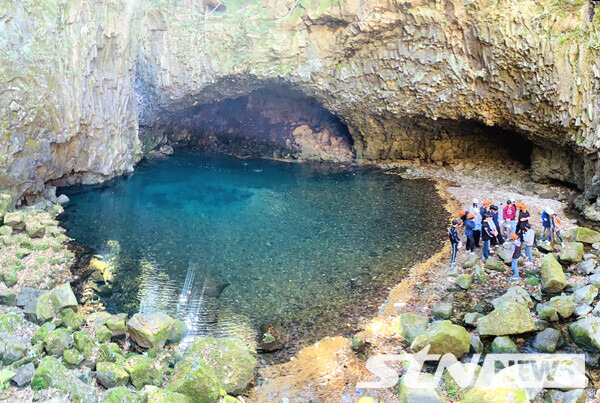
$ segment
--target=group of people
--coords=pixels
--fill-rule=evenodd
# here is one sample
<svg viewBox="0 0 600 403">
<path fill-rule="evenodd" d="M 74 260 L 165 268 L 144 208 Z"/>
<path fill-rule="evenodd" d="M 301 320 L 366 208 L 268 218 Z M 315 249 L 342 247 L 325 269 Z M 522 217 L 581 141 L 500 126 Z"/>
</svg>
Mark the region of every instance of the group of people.
<svg viewBox="0 0 600 403">
<path fill-rule="evenodd" d="M 518 203 L 511 197 L 504 206 L 500 201 L 496 206 L 486 199 L 481 206 L 477 199 L 473 199 L 469 209 L 459 211 L 459 219 L 454 219 L 449 230 L 449 235 L 452 247 L 452 257 L 451 264 L 455 265 L 457 250 L 463 245 L 458 231 L 459 227 L 464 226 L 464 234 L 466 238 L 466 250 L 471 253 L 475 253 L 475 249 L 480 247 L 480 241 L 483 241 L 483 257 L 485 261 L 489 258 L 491 246 L 504 244 L 506 239 L 511 241 L 511 265 L 513 272 L 512 280 L 519 280 L 518 262 L 523 250 L 528 260 L 526 264 L 530 266 L 533 262 L 532 252 L 535 242 L 535 231 L 530 221 L 531 216 L 526 205 L 522 203 Z M 557 214 L 550 208 L 546 208 L 542 214 L 542 241 L 549 243 L 559 239 L 562 245 L 563 241 L 560 231 L 560 220 Z"/>
</svg>

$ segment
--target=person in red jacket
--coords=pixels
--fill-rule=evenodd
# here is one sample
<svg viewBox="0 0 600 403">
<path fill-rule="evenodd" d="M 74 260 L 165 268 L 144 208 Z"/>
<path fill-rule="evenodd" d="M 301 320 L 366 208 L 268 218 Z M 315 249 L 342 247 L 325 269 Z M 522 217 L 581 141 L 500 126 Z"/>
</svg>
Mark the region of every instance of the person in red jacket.
<svg viewBox="0 0 600 403">
<path fill-rule="evenodd" d="M 503 211 L 503 215 L 505 222 L 505 226 L 507 229 L 507 234 L 506 238 L 509 239 L 511 234 L 516 233 L 516 208 L 514 203 L 514 199 L 509 199 Z"/>
</svg>

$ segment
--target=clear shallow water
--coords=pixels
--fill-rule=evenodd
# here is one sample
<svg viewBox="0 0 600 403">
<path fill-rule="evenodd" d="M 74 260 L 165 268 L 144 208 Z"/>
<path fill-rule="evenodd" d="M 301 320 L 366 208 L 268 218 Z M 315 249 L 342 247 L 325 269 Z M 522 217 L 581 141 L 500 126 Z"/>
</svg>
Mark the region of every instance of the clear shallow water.
<svg viewBox="0 0 600 403">
<path fill-rule="evenodd" d="M 115 278 L 113 293 L 102 297 L 102 302 L 111 312 L 163 311 L 187 321 L 193 335 L 232 335 L 250 339 L 259 325 L 266 321 L 282 323 L 291 333 L 294 341 L 310 341 L 336 333 L 348 334 L 364 315 L 372 314 L 387 293 L 387 288 L 404 277 L 402 269 L 434 254 L 445 237 L 446 214 L 432 182 L 421 180 L 406 180 L 371 169 L 334 170 L 331 166 L 287 163 L 264 160 L 251 160 L 181 153 L 166 160 L 141 163 L 131 177 L 117 179 L 103 185 L 62 189 L 71 199 L 61 219 L 72 237 L 92 248 L 110 262 Z M 218 298 L 210 291 L 215 281 L 229 283 Z"/>
</svg>

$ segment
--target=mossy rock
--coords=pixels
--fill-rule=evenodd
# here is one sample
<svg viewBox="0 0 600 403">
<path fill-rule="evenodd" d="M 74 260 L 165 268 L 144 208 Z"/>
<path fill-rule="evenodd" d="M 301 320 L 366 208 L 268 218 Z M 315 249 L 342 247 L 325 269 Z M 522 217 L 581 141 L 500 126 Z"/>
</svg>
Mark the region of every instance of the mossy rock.
<svg viewBox="0 0 600 403">
<path fill-rule="evenodd" d="M 176 319 L 175 319 L 174 323 L 168 336 L 167 341 L 170 343 L 176 343 L 180 341 L 182 339 L 186 332 L 186 326 L 184 322 L 180 320 Z"/>
<path fill-rule="evenodd" d="M 1 226 L 0 227 L 0 236 L 9 236 L 13 234 L 13 228 L 9 226 L 5 225 Z"/>
<path fill-rule="evenodd" d="M 213 368 L 224 389 L 228 394 L 237 395 L 241 394 L 247 387 L 254 377 L 254 370 L 257 364 L 257 360 L 254 353 L 249 350 L 232 338 L 217 338 L 209 337 L 195 340 L 185 352 L 184 358 L 197 360 L 201 359 Z"/>
<path fill-rule="evenodd" d="M 56 328 L 55 324 L 50 322 L 47 322 L 40 326 L 33 335 L 33 336 L 30 343 L 35 344 L 39 342 L 43 342 L 48 336 L 51 332 L 55 330 Z"/>
<path fill-rule="evenodd" d="M 25 217 L 23 213 L 19 211 L 14 211 L 16 212 L 10 212 L 5 214 L 4 217 L 3 224 L 17 230 L 22 229 L 24 228 L 25 224 L 24 219 L 25 221 Z"/>
<path fill-rule="evenodd" d="M 73 333 L 74 346 L 83 356 L 83 364 L 91 368 L 94 368 L 100 357 L 100 354 L 98 346 L 91 336 L 87 333 L 82 331 L 77 331 Z"/>
<path fill-rule="evenodd" d="M 541 286 L 543 291 L 549 293 L 558 293 L 566 287 L 567 283 L 566 278 L 562 267 L 552 254 L 548 254 L 542 259 L 540 273 L 541 271 Z"/>
<path fill-rule="evenodd" d="M 49 333 L 44 342 L 45 349 L 48 355 L 57 356 L 62 356 L 65 350 L 69 349 L 73 344 L 73 338 L 65 329 L 59 328 Z"/>
<path fill-rule="evenodd" d="M 18 248 L 15 254 L 19 259 L 22 259 L 31 254 L 32 251 L 29 249 L 22 248 Z"/>
<path fill-rule="evenodd" d="M 112 337 L 115 337 L 120 336 L 125 334 L 125 318 L 121 316 L 118 316 L 114 315 L 116 316 L 111 316 L 105 323 L 106 327 L 112 332 Z"/>
<path fill-rule="evenodd" d="M 110 340 L 112 336 L 112 331 L 105 326 L 102 326 L 97 329 L 95 333 L 95 337 L 96 341 L 100 343 L 104 343 L 110 341 Z"/>
<path fill-rule="evenodd" d="M 392 321 L 392 327 L 396 333 L 409 343 L 412 343 L 412 341 L 426 330 L 430 322 L 430 318 L 426 316 L 423 316 L 412 313 L 403 313 Z"/>
<path fill-rule="evenodd" d="M 560 248 L 559 257 L 560 261 L 566 263 L 577 263 L 583 260 L 583 243 L 577 242 L 567 242 L 564 246 Z"/>
<path fill-rule="evenodd" d="M 122 386 L 111 388 L 105 391 L 101 397 L 100 401 L 104 403 L 135 403 L 148 402 L 143 397 L 139 395 L 134 391 L 126 387 Z"/>
<path fill-rule="evenodd" d="M 138 390 L 142 388 L 146 385 L 161 386 L 163 381 L 163 374 L 152 359 L 138 354 L 127 359 L 124 363 L 124 369 L 130 374 L 131 382 Z"/>
<path fill-rule="evenodd" d="M 572 237 L 575 242 L 579 242 L 589 244 L 600 243 L 600 232 L 595 231 L 587 228 L 582 227 L 578 227 L 573 229 L 572 233 Z"/>
<path fill-rule="evenodd" d="M 455 282 L 458 286 L 464 290 L 469 290 L 471 287 L 473 280 L 473 276 L 469 274 L 461 274 L 456 278 Z"/>
<path fill-rule="evenodd" d="M 51 301 L 51 293 L 45 293 L 40 296 L 37 301 L 35 309 L 35 312 L 38 323 L 43 323 L 53 319 L 54 312 L 53 311 Z"/>
<path fill-rule="evenodd" d="M 477 326 L 477 330 L 480 335 L 491 335 L 498 336 L 527 333 L 536 330 L 535 325 L 528 308 L 524 305 L 516 302 L 506 301 L 500 304 L 496 309 L 484 317 L 480 319 Z"/>
<path fill-rule="evenodd" d="M 571 338 L 575 344 L 587 351 L 596 353 L 600 351 L 600 318 L 596 317 L 587 317 L 571 324 L 568 329 Z"/>
<path fill-rule="evenodd" d="M 415 388 L 411 387 L 409 382 L 406 381 L 406 376 L 402 376 L 399 381 L 397 389 L 399 403 L 415 403 L 419 402 L 436 403 L 444 403 L 446 402 L 439 390 L 437 386 L 433 388 L 428 387 L 426 388 Z M 433 383 L 433 374 L 422 373 L 418 374 L 419 380 L 417 381 L 430 384 Z"/>
<path fill-rule="evenodd" d="M 494 388 L 489 388 L 477 387 L 467 393 L 460 403 L 529 403 L 525 389 Z"/>
<path fill-rule="evenodd" d="M 490 348 L 492 353 L 501 354 L 506 354 L 504 353 L 512 354 L 516 354 L 520 352 L 514 342 L 508 337 L 504 336 L 500 336 L 493 339 Z"/>
<path fill-rule="evenodd" d="M 185 395 L 196 403 L 213 403 L 219 400 L 219 398 L 225 394 L 223 390 L 220 382 L 213 368 L 203 360 L 192 357 L 188 357 L 177 363 L 174 369 L 173 374 L 165 388 L 167 391 Z"/>
<path fill-rule="evenodd" d="M 466 261 L 463 262 L 462 265 L 463 268 L 471 268 L 475 266 L 478 263 L 479 259 L 477 255 L 475 254 L 470 254 Z"/>
<path fill-rule="evenodd" d="M 191 403 L 196 401 L 193 397 L 189 397 L 182 394 L 161 389 L 155 386 L 148 385 L 139 393 L 143 396 L 143 401 L 149 403 Z M 240 400 L 235 399 L 236 403 Z"/>
<path fill-rule="evenodd" d="M 24 325 L 23 320 L 17 315 L 13 313 L 8 313 L 0 315 L 0 332 L 2 332 L 10 334 L 14 334 L 18 328 Z"/>
<path fill-rule="evenodd" d="M 104 362 L 118 362 L 124 358 L 119 354 L 119 350 L 118 346 L 114 343 L 106 343 L 108 344 L 103 344 L 99 346 L 99 355 L 100 353 L 99 361 Z"/>
<path fill-rule="evenodd" d="M 78 331 L 85 322 L 85 319 L 83 315 L 75 313 L 71 308 L 67 308 L 62 311 L 58 316 L 61 326 L 65 327 L 70 331 Z"/>
<path fill-rule="evenodd" d="M 31 217 L 25 220 L 25 233 L 32 238 L 42 238 L 45 234 L 46 227 L 36 218 Z"/>
<path fill-rule="evenodd" d="M 425 332 L 416 338 L 411 345 L 411 349 L 416 352 L 421 350 L 428 345 L 430 346 L 429 354 L 443 354 L 450 353 L 459 358 L 468 353 L 470 348 L 470 334 L 461 326 L 455 325 L 446 320 L 433 323 Z"/>
<path fill-rule="evenodd" d="M 108 388 L 112 388 L 118 386 L 126 386 L 129 381 L 129 375 L 122 366 L 116 363 L 109 362 L 103 361 L 105 362 L 99 362 L 96 366 L 96 373 L 98 380 L 104 387 Z"/>
<path fill-rule="evenodd" d="M 5 284 L 9 288 L 13 286 L 18 283 L 17 271 L 16 267 L 13 267 L 3 273 L 2 277 Z"/>
<path fill-rule="evenodd" d="M 71 349 L 69 350 L 65 350 L 63 353 L 63 362 L 68 368 L 72 368 L 76 367 L 82 362 L 84 357 L 83 356 L 77 349 Z"/>
<path fill-rule="evenodd" d="M 575 304 L 572 296 L 566 295 L 560 295 L 562 296 L 557 296 L 550 299 L 547 305 L 554 307 L 560 316 L 562 318 L 566 318 L 570 317 L 573 313 L 575 309 Z"/>
<path fill-rule="evenodd" d="M 162 348 L 168 339 L 171 329 L 175 322 L 171 317 L 163 313 L 158 312 L 149 314 L 135 314 L 127 323 L 127 331 L 134 342 L 141 347 L 146 348 L 151 348 L 155 347 Z"/>
<path fill-rule="evenodd" d="M 77 299 L 68 283 L 64 283 L 53 290 L 51 294 L 50 300 L 54 311 L 58 313 L 67 308 L 71 308 L 73 310 L 77 310 L 78 306 Z"/>
<path fill-rule="evenodd" d="M 33 379 L 31 383 L 32 389 L 37 390 L 51 388 L 57 389 L 68 394 L 71 400 L 75 402 L 91 402 L 96 400 L 94 390 L 94 388 L 84 383 L 76 377 L 69 371 L 54 357 L 44 357 L 40 362 L 37 368 Z"/>
<path fill-rule="evenodd" d="M 506 271 L 506 267 L 504 263 L 498 259 L 494 258 L 490 258 L 485 261 L 485 268 L 489 269 L 490 270 L 501 272 L 505 272 Z"/>
<path fill-rule="evenodd" d="M 33 245 L 34 249 L 38 251 L 44 251 L 49 249 L 51 245 L 49 241 L 46 240 L 42 240 L 44 241 L 37 242 Z"/>
</svg>

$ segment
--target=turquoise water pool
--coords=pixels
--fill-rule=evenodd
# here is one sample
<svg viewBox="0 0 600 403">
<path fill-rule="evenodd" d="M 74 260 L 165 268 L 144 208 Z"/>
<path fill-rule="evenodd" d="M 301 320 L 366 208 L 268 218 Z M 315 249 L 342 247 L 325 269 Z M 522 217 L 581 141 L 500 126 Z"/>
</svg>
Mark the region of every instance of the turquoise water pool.
<svg viewBox="0 0 600 403">
<path fill-rule="evenodd" d="M 311 341 L 327 335 L 350 333 L 362 319 L 372 315 L 387 294 L 387 289 L 406 274 L 402 269 L 426 258 L 436 252 L 445 236 L 446 213 L 431 181 L 407 180 L 369 168 L 346 168 L 317 164 L 295 164 L 273 161 L 179 153 L 166 160 L 142 162 L 132 176 L 115 179 L 100 186 L 87 186 L 62 189 L 71 199 L 61 218 L 70 236 L 92 248 L 110 262 L 114 276 L 112 291 L 101 296 L 102 302 L 110 312 L 162 311 L 186 320 L 193 334 L 233 335 L 252 338 L 256 328 L 265 321 L 280 323 L 290 332 L 294 341 Z"/>
</svg>

